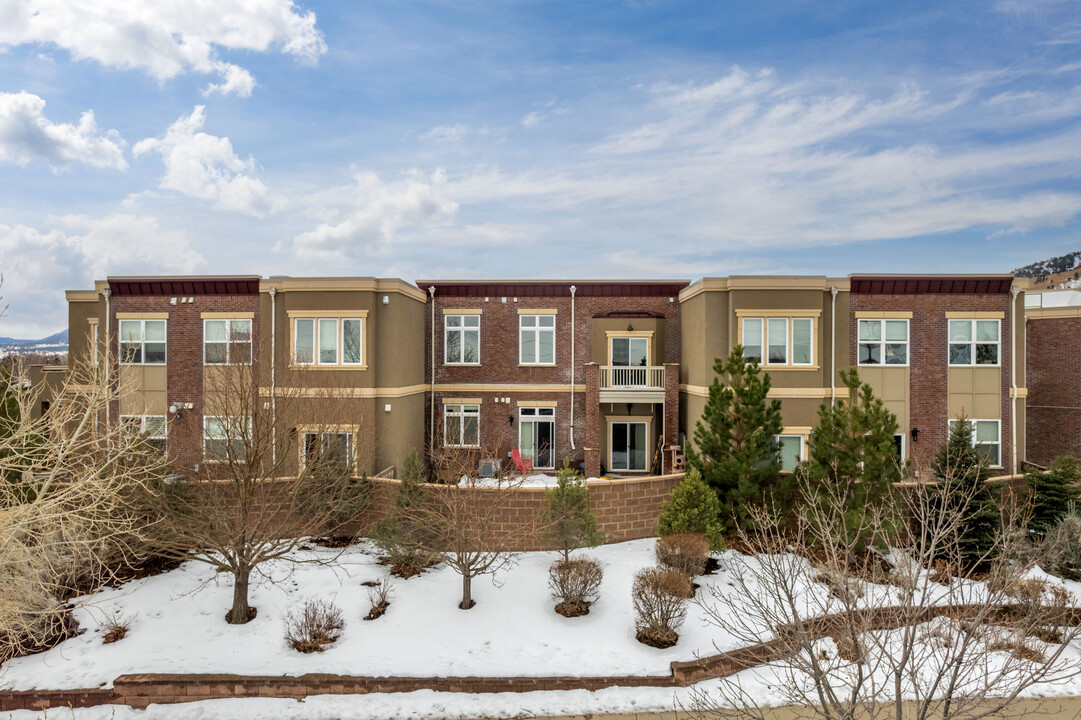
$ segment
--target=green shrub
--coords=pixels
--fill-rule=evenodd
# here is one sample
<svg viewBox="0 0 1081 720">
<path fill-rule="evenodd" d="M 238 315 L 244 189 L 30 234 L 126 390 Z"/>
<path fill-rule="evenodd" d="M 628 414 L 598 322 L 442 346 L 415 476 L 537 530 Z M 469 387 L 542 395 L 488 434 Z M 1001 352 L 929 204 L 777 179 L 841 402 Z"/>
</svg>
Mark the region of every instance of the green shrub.
<svg viewBox="0 0 1081 720">
<path fill-rule="evenodd" d="M 1062 578 L 1077 581 L 1081 580 L 1081 515 L 1074 504 L 1070 504 L 1065 515 L 1052 530 L 1046 533 L 1042 549 L 1044 558 L 1041 564 L 1046 571 Z"/>
<path fill-rule="evenodd" d="M 723 532 L 725 527 L 720 517 L 721 503 L 714 490 L 705 483 L 697 469 L 691 468 L 663 505 L 658 522 L 658 535 L 663 536 L 679 533 L 695 533 L 705 536 L 712 551 L 724 550 Z"/>
<path fill-rule="evenodd" d="M 1053 459 L 1047 472 L 1035 470 L 1029 471 L 1025 477 L 1032 504 L 1032 516 L 1029 524 L 1029 528 L 1042 536 L 1053 530 L 1066 515 L 1071 504 L 1081 500 L 1081 464 L 1078 459 L 1070 456 L 1063 456 Z"/>
<path fill-rule="evenodd" d="M 563 554 L 563 560 L 568 562 L 571 550 L 584 547 L 595 547 L 603 541 L 604 534 L 598 529 L 596 516 L 589 506 L 589 489 L 583 478 L 565 462 L 563 467 L 557 471 L 557 484 L 545 493 L 547 503 L 542 518 L 549 538 Z"/>
</svg>

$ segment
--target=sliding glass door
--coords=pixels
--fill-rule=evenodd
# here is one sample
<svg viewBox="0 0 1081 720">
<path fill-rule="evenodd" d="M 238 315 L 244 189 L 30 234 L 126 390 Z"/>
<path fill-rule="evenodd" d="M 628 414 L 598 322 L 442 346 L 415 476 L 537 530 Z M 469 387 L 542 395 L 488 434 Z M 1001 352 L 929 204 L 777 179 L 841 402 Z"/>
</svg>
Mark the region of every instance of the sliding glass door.
<svg viewBox="0 0 1081 720">
<path fill-rule="evenodd" d="M 550 469 L 555 467 L 554 446 L 554 408 L 546 407 L 538 407 L 534 408 L 524 407 L 520 409 L 519 436 L 519 451 L 523 459 L 532 459 L 534 469 Z"/>
<path fill-rule="evenodd" d="M 632 421 L 626 422 L 620 421 L 610 423 L 610 470 L 615 471 L 644 471 L 648 469 L 648 439 L 646 422 Z"/>
</svg>

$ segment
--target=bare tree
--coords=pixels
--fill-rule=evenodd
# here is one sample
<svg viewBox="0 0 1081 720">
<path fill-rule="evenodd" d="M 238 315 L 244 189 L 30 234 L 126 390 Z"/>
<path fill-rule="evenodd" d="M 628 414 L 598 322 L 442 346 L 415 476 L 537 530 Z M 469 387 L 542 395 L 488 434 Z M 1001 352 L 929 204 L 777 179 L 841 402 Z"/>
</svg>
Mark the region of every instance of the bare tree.
<svg viewBox="0 0 1081 720">
<path fill-rule="evenodd" d="M 1071 595 L 1059 586 L 1025 578 L 1038 560 L 1038 552 L 1018 550 L 1024 542 L 1024 510 L 1005 502 L 995 548 L 987 550 L 991 571 L 978 576 L 961 564 L 964 519 L 979 490 L 948 475 L 933 482 L 910 482 L 891 501 L 878 504 L 860 518 L 846 512 L 842 487 L 800 485 L 807 498 L 797 509 L 795 522 L 782 529 L 777 517 L 760 510 L 756 518 L 760 531 L 741 533 L 740 540 L 750 551 L 729 564 L 732 586 L 714 586 L 703 606 L 710 621 L 750 647 L 778 678 L 773 687 L 806 718 L 951 718 L 974 720 L 1005 711 L 1021 693 L 1037 684 L 1061 682 L 1081 672 L 1081 665 L 1066 649 L 1078 638 L 1078 613 Z M 716 695 L 707 690 L 696 692 L 693 705 L 700 716 L 762 718 L 765 712 L 741 673 L 721 680 Z M 868 551 L 858 547 L 860 536 L 867 538 Z M 872 549 L 892 546 L 889 556 Z M 895 533 L 907 521 L 908 533 Z"/>
<path fill-rule="evenodd" d="M 472 580 L 483 575 L 492 576 L 516 563 L 520 552 L 540 531 L 537 519 L 509 522 L 513 501 L 523 481 L 506 468 L 499 469 L 494 477 L 480 480 L 477 475 L 479 457 L 498 457 L 501 453 L 477 448 L 446 447 L 436 452 L 432 459 L 433 483 L 427 485 L 421 499 L 400 511 L 399 521 L 407 527 L 423 528 L 424 532 L 403 532 L 403 541 L 410 544 L 410 550 L 436 557 L 462 577 L 462 597 L 458 607 L 467 611 L 475 605 L 472 595 Z"/>
<path fill-rule="evenodd" d="M 116 577 L 132 559 L 144 554 L 147 526 L 153 521 L 140 500 L 168 472 L 165 458 L 149 441 L 127 426 L 104 424 L 105 410 L 125 389 L 107 383 L 103 366 L 73 366 L 62 394 L 47 412 L 35 420 L 31 412 L 39 391 L 9 377 L 4 391 L 7 411 L 0 420 L 0 654 L 0 661 L 47 646 L 66 635 L 69 607 L 63 600 L 78 592 L 90 592 Z"/>
<path fill-rule="evenodd" d="M 250 576 L 272 560 L 302 561 L 294 552 L 307 536 L 341 532 L 365 510 L 370 496 L 367 480 L 358 464 L 371 450 L 370 421 L 331 388 L 320 386 L 314 371 L 304 372 L 302 387 L 278 388 L 272 403 L 259 364 L 210 365 L 204 382 L 203 459 L 186 470 L 184 479 L 160 491 L 154 499 L 166 519 L 156 537 L 162 552 L 173 557 L 195 559 L 233 576 L 233 603 L 226 620 L 237 625 L 248 622 L 255 614 L 249 603 Z M 333 558 L 303 558 L 303 562 L 331 562 Z"/>
</svg>

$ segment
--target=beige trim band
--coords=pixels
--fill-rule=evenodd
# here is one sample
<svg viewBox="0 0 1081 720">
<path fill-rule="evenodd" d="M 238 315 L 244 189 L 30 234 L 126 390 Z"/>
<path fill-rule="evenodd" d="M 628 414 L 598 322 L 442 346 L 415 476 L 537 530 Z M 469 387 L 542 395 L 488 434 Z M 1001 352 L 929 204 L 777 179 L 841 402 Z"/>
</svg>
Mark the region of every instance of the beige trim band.
<svg viewBox="0 0 1081 720">
<path fill-rule="evenodd" d="M 1052 319 L 1075 318 L 1081 317 L 1081 306 L 1066 306 L 1064 307 L 1036 308 L 1025 308 L 1025 315 L 1026 319 Z"/>
<path fill-rule="evenodd" d="M 568 384 L 533 384 L 493 383 L 449 383 L 447 384 L 436 384 L 433 389 L 437 392 L 479 392 L 506 393 L 539 392 L 586 392 L 586 384 L 579 384 L 572 386 Z"/>
<path fill-rule="evenodd" d="M 822 276 L 732 276 L 704 278 L 683 289 L 679 295 L 679 302 L 685 302 L 703 292 L 750 289 L 783 290 L 814 290 L 827 292 L 833 287 L 837 287 L 840 292 L 850 292 L 850 278 L 833 278 Z"/>
<path fill-rule="evenodd" d="M 482 404 L 482 398 L 469 398 L 445 397 L 442 400 L 442 404 L 474 404 L 478 405 Z"/>
<path fill-rule="evenodd" d="M 859 311 L 854 313 L 854 317 L 858 319 L 911 319 L 914 314 L 910 311 Z"/>
<path fill-rule="evenodd" d="M 67 302 L 97 302 L 99 298 L 99 292 L 96 290 L 69 290 L 64 292 Z"/>
<path fill-rule="evenodd" d="M 831 388 L 783 388 L 771 387 L 767 397 L 783 399 L 822 399 L 831 397 Z M 688 384 L 679 384 L 679 391 L 691 395 L 705 398 L 709 397 L 709 386 L 704 386 Z M 835 390 L 837 398 L 849 398 L 849 392 L 848 387 L 839 387 Z"/>
<path fill-rule="evenodd" d="M 400 398 L 422 393 L 428 389 L 428 385 L 423 384 L 393 388 L 358 388 L 354 387 L 332 388 L 324 388 L 276 387 L 275 396 L 282 397 L 360 399 L 371 398 Z M 261 397 L 270 397 L 270 387 L 260 387 L 259 392 Z"/>
<path fill-rule="evenodd" d="M 169 312 L 117 312 L 115 316 L 118 320 L 121 319 L 169 319 Z"/>
<path fill-rule="evenodd" d="M 98 325 L 100 319 L 96 317 L 91 317 L 93 318 L 88 318 L 87 321 L 89 325 Z"/>
<path fill-rule="evenodd" d="M 1021 398 L 1027 398 L 1028 394 L 1028 388 L 1020 387 L 1016 389 L 1016 397 Z M 1010 398 L 1015 397 L 1014 388 L 1011 387 L 1009 390 L 1009 394 Z"/>
<path fill-rule="evenodd" d="M 528 400 L 518 400 L 517 405 L 519 408 L 524 407 L 550 407 L 554 408 L 558 406 L 558 401 Z"/>
<path fill-rule="evenodd" d="M 558 309 L 543 309 L 523 308 L 519 308 L 517 312 L 520 315 L 553 315 L 558 314 Z"/>
<path fill-rule="evenodd" d="M 366 318 L 370 310 L 364 309 L 362 310 L 287 310 L 287 315 L 290 319 L 295 318 Z"/>
<path fill-rule="evenodd" d="M 1005 311 L 951 311 L 944 314 L 947 319 L 1005 319 Z"/>
<path fill-rule="evenodd" d="M 606 331 L 606 335 L 609 339 L 615 337 L 641 337 L 652 338 L 654 334 L 653 330 L 636 331 L 618 330 L 611 330 Z"/>
<path fill-rule="evenodd" d="M 254 319 L 254 312 L 201 312 L 201 319 Z"/>
<path fill-rule="evenodd" d="M 821 308 L 817 309 L 744 309 L 740 308 L 735 310 L 736 318 L 741 318 L 745 316 L 756 317 L 762 317 L 817 318 L 821 316 Z"/>
<path fill-rule="evenodd" d="M 781 434 L 786 435 L 800 435 L 806 437 L 810 435 L 813 431 L 813 427 L 807 426 L 784 426 Z"/>
<path fill-rule="evenodd" d="M 483 315 L 483 309 L 453 308 L 444 308 L 442 311 L 443 315 Z"/>
<path fill-rule="evenodd" d="M 297 291 L 342 291 L 388 293 L 398 293 L 422 303 L 427 302 L 427 294 L 415 286 L 400 279 L 394 278 L 354 277 L 316 277 L 312 278 L 276 278 L 259 281 L 259 293 L 267 293 L 272 287 L 282 292 Z"/>
</svg>

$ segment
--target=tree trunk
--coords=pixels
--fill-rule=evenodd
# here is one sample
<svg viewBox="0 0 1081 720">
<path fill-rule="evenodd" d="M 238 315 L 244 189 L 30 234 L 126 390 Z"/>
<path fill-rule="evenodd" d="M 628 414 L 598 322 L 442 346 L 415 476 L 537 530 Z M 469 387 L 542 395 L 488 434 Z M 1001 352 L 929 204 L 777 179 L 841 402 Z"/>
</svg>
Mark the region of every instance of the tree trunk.
<svg viewBox="0 0 1081 720">
<path fill-rule="evenodd" d="M 251 611 L 248 602 L 250 568 L 243 566 L 234 572 L 234 591 L 232 608 L 227 619 L 230 624 L 245 624 L 250 621 Z"/>
<path fill-rule="evenodd" d="M 463 594 L 460 609 L 467 610 L 472 608 L 475 604 L 471 597 L 471 577 L 468 572 L 463 572 L 462 575 L 463 582 L 462 589 Z"/>
</svg>

